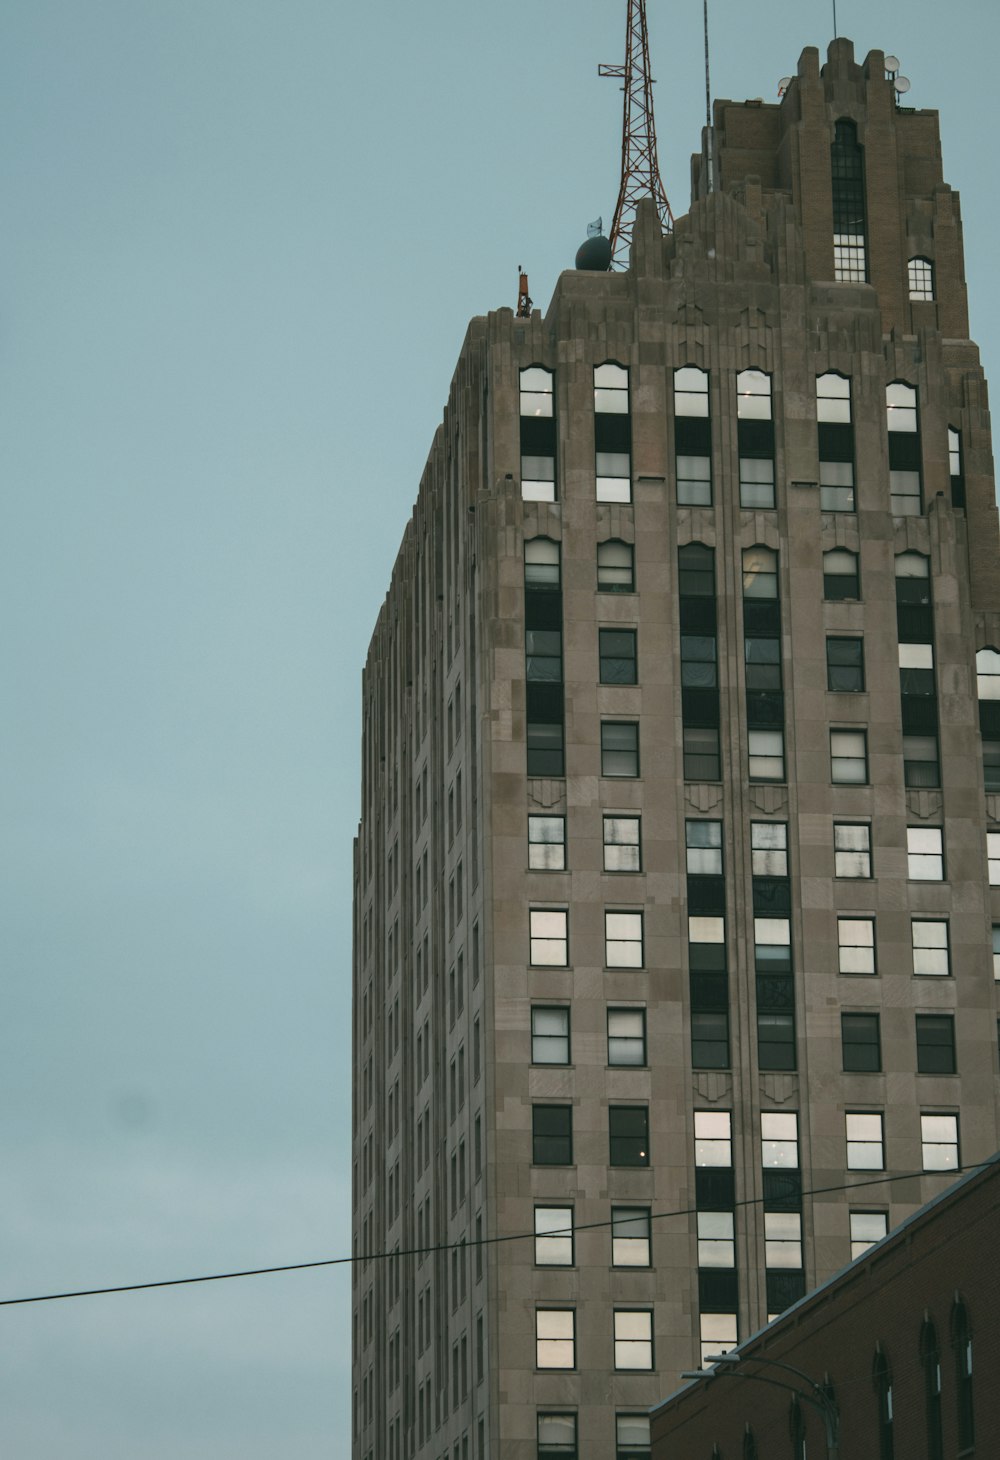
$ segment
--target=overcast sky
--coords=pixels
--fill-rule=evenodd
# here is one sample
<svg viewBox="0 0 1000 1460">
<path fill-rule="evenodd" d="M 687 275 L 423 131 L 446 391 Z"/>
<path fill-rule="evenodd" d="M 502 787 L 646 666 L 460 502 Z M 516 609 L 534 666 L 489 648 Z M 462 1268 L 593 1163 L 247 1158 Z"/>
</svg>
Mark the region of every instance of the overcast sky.
<svg viewBox="0 0 1000 1460">
<path fill-rule="evenodd" d="M 321 1259 L 350 1252 L 349 1054 L 351 842 L 358 815 L 359 686 L 366 646 L 470 315 L 515 302 L 518 263 L 542 308 L 594 217 L 613 215 L 619 168 L 620 94 L 595 68 L 622 59 L 626 0 L 380 0 L 7 0 L 0 8 L 0 792 L 2 807 L 0 1035 L 0 1297 Z M 319 1271 L 0 1310 L 0 1452 L 14 1460 L 313 1460 L 349 1454 L 349 1272 Z M 962 191 L 973 329 L 995 374 L 1000 317 L 996 167 L 983 142 L 995 101 L 1000 9 L 994 1 L 838 0 L 840 31 L 901 56 L 914 105 L 941 108 L 946 178 Z M 771 100 L 805 44 L 827 45 L 833 28 L 827 0 L 712 0 L 713 93 Z M 689 154 L 698 147 L 704 106 L 701 0 L 649 0 L 661 164 L 675 213 L 686 211 Z"/>
</svg>

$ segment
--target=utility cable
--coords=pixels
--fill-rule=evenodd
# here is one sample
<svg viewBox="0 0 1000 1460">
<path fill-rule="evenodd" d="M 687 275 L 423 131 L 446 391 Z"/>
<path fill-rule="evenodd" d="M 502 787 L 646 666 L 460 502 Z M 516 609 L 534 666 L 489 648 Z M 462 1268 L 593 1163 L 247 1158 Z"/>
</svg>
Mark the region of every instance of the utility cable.
<svg viewBox="0 0 1000 1460">
<path fill-rule="evenodd" d="M 0 1306 L 13 1306 L 222 1281 L 249 1277 L 343 1265 L 350 1265 L 484 1247 L 515 1241 L 533 1240 L 537 1234 L 532 1231 L 469 1239 L 464 1237 L 456 1241 L 424 1247 L 386 1251 L 368 1255 L 350 1256 L 187 1277 L 88 1289 L 66 1291 L 14 1298 L 0 1299 Z M 800 1197 L 812 1197 L 924 1177 L 933 1173 L 919 1171 L 881 1175 L 865 1180 L 809 1189 L 801 1192 Z M 612 1227 L 613 1218 L 545 1233 L 546 1238 Z M 697 1214 L 697 1207 L 689 1207 L 649 1214 L 651 1222 Z M 954 1168 L 956 1176 L 987 1168 L 997 1160 L 995 1156 L 977 1165 Z M 763 1205 L 764 1197 L 742 1199 L 734 1203 L 734 1208 Z"/>
</svg>

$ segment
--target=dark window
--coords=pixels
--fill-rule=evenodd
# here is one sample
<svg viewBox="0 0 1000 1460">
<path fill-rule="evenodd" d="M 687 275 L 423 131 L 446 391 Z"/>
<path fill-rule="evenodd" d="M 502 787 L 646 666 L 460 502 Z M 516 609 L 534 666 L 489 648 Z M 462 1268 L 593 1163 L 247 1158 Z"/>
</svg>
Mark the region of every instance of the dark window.
<svg viewBox="0 0 1000 1460">
<path fill-rule="evenodd" d="M 865 185 L 862 147 L 858 143 L 856 126 L 851 120 L 842 119 L 836 122 L 831 156 L 834 248 L 834 278 L 839 281 L 865 282 L 867 278 Z"/>
<path fill-rule="evenodd" d="M 605 777 L 639 777 L 639 766 L 638 724 L 634 722 L 601 722 L 601 775 Z"/>
<path fill-rule="evenodd" d="M 534 1105 L 532 1109 L 533 1163 L 537 1165 L 572 1165 L 572 1107 L 567 1105 Z"/>
<path fill-rule="evenodd" d="M 925 1318 L 920 1335 L 920 1355 L 924 1378 L 925 1416 L 927 1447 L 927 1460 L 944 1460 L 943 1434 L 941 1406 L 941 1367 L 940 1356 L 934 1323 Z"/>
<path fill-rule="evenodd" d="M 721 779 L 720 733 L 718 728 L 709 727 L 685 726 L 683 732 L 683 767 L 684 779 L 688 781 L 717 781 Z"/>
<path fill-rule="evenodd" d="M 725 1069 L 729 1067 L 728 1013 L 724 1010 L 692 1010 L 691 1019 L 692 1063 L 695 1068 Z"/>
<path fill-rule="evenodd" d="M 863 642 L 862 637 L 827 637 L 826 642 L 828 690 L 838 692 L 859 692 L 865 689 Z"/>
<path fill-rule="evenodd" d="M 610 1165 L 640 1167 L 649 1166 L 648 1111 L 647 1106 L 610 1106 L 609 1111 Z"/>
<path fill-rule="evenodd" d="M 881 1070 L 880 1035 L 879 1014 L 855 1013 L 845 1013 L 841 1015 L 843 1065 L 844 1071 L 871 1072 Z"/>
<path fill-rule="evenodd" d="M 536 723 L 527 725 L 527 775 L 535 777 L 562 777 L 564 773 L 563 723 Z"/>
<path fill-rule="evenodd" d="M 796 1046 L 794 1012 L 769 1012 L 758 1008 L 757 1019 L 758 1041 L 758 1063 L 763 1071 L 794 1070 L 796 1066 Z M 792 998 L 792 979 L 782 980 L 788 984 L 788 1000 Z M 758 989 L 763 980 L 758 979 Z M 772 984 L 777 981 L 772 979 L 767 981 Z"/>
<path fill-rule="evenodd" d="M 621 540 L 611 539 L 597 545 L 597 572 L 598 590 L 606 592 L 633 592 L 635 584 L 634 575 L 634 551 L 633 546 Z"/>
<path fill-rule="evenodd" d="M 876 1394 L 878 1437 L 879 1441 L 879 1460 L 894 1460 L 893 1392 L 891 1371 L 885 1354 L 879 1346 L 876 1351 L 873 1369 L 873 1381 Z"/>
<path fill-rule="evenodd" d="M 601 628 L 599 635 L 600 683 L 632 685 L 637 684 L 637 664 L 636 631 Z"/>
<path fill-rule="evenodd" d="M 917 1071 L 922 1074 L 954 1074 L 956 1070 L 954 1019 L 951 1015 L 918 1015 L 916 1020 Z"/>
<path fill-rule="evenodd" d="M 648 1414 L 617 1414 L 616 1419 L 616 1460 L 648 1460 L 651 1454 L 650 1419 Z"/>
<path fill-rule="evenodd" d="M 973 1390 L 973 1342 L 966 1304 L 957 1297 L 952 1312 L 951 1337 L 955 1362 L 957 1430 L 958 1450 L 960 1455 L 970 1452 L 975 1441 Z"/>
</svg>

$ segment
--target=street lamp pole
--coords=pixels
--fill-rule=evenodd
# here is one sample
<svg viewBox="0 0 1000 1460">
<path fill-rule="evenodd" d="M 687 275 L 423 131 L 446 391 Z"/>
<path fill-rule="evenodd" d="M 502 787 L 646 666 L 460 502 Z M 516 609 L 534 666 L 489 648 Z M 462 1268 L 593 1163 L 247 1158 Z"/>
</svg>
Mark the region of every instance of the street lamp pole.
<svg viewBox="0 0 1000 1460">
<path fill-rule="evenodd" d="M 708 1355 L 705 1361 L 715 1366 L 708 1370 L 685 1371 L 681 1374 L 682 1378 L 711 1380 L 727 1374 L 749 1381 L 768 1384 L 790 1393 L 819 1412 L 824 1422 L 828 1460 L 839 1460 L 839 1410 L 835 1400 L 826 1387 L 813 1379 L 803 1371 L 782 1361 L 750 1354 L 727 1353 L 719 1355 Z M 808 1387 L 804 1390 L 795 1385 L 762 1374 L 741 1372 L 732 1366 L 746 1362 L 760 1363 L 792 1374 Z"/>
</svg>

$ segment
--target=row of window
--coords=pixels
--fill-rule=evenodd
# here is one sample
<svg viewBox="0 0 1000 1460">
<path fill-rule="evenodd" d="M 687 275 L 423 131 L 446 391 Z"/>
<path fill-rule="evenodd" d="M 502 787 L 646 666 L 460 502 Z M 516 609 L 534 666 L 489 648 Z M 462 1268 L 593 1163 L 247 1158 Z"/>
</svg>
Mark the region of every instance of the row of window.
<svg viewBox="0 0 1000 1460">
<path fill-rule="evenodd" d="M 571 1267 L 576 1265 L 575 1210 L 572 1205 L 537 1205 L 534 1210 L 534 1261 L 536 1266 Z M 652 1266 L 652 1216 L 650 1207 L 631 1205 L 611 1207 L 611 1266 L 622 1268 L 648 1268 Z M 735 1266 L 735 1219 L 734 1210 L 702 1211 L 696 1213 L 698 1267 L 725 1270 Z M 767 1211 L 763 1212 L 766 1268 L 796 1270 L 802 1268 L 802 1232 L 800 1212 Z M 853 1210 L 848 1214 L 852 1260 L 887 1234 L 887 1214 L 883 1211 Z"/>
<path fill-rule="evenodd" d="M 573 1166 L 573 1105 L 535 1103 L 532 1107 L 532 1164 L 540 1166 Z M 649 1113 L 646 1105 L 612 1105 L 608 1107 L 609 1166 L 644 1167 L 650 1166 Z M 865 1171 L 885 1169 L 883 1114 L 879 1112 L 855 1112 L 845 1115 L 846 1169 Z M 959 1166 L 958 1115 L 932 1112 L 920 1114 L 922 1165 L 924 1171 L 956 1170 Z M 764 1112 L 761 1117 L 763 1169 L 799 1169 L 798 1118 L 794 1113 Z M 702 1115 L 725 1114 L 725 1135 L 698 1137 L 699 1122 L 696 1115 L 696 1165 L 731 1166 L 730 1118 L 727 1113 L 698 1112 Z M 701 1129 L 710 1128 L 709 1123 L 701 1121 Z"/>
<path fill-rule="evenodd" d="M 673 371 L 676 496 L 680 506 L 711 506 L 713 502 L 711 417 L 708 372 L 689 364 Z M 758 369 L 739 372 L 736 382 L 740 506 L 750 511 L 776 507 L 772 378 Z M 629 370 L 615 363 L 607 362 L 594 368 L 595 486 L 597 501 L 629 503 L 632 497 Z M 855 455 L 850 378 L 829 371 L 816 379 L 816 402 L 819 443 L 819 491 L 821 511 L 855 512 Z M 536 364 L 520 371 L 521 492 L 526 501 L 556 501 L 556 443 L 554 373 Z M 916 389 L 898 380 L 886 386 L 886 421 L 889 440 L 891 510 L 896 515 L 919 515 L 923 507 Z M 959 432 L 948 427 L 948 444 L 954 505 L 965 505 Z"/>
<path fill-rule="evenodd" d="M 577 1415 L 575 1411 L 540 1412 L 537 1417 L 537 1460 L 576 1460 L 578 1453 Z M 637 1414 L 620 1413 L 616 1415 L 615 1460 L 647 1460 L 650 1455 L 650 1419 L 647 1413 Z"/>
<path fill-rule="evenodd" d="M 568 1066 L 572 1063 L 571 1012 L 569 1005 L 533 1005 L 531 1009 L 531 1058 L 533 1064 Z M 951 1014 L 915 1014 L 916 1068 L 919 1074 L 956 1074 L 955 1018 Z M 609 1066 L 644 1067 L 648 1064 L 645 1007 L 608 1007 L 607 1014 L 607 1060 Z M 870 1012 L 843 1012 L 841 1016 L 843 1070 L 858 1072 L 878 1072 L 882 1070 L 880 1014 Z"/>
<path fill-rule="evenodd" d="M 654 1367 L 653 1338 L 653 1311 L 649 1309 L 617 1309 L 613 1309 L 613 1366 L 616 1371 L 651 1371 Z M 576 1308 L 539 1308 L 535 1314 L 535 1349 L 536 1369 L 571 1369 L 576 1368 Z"/>
</svg>

